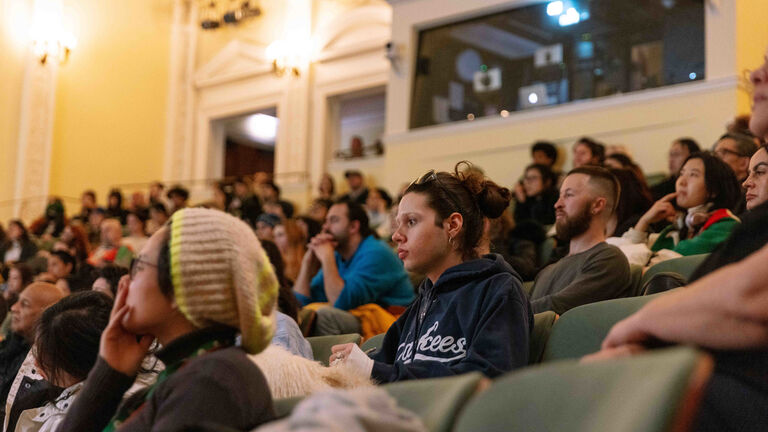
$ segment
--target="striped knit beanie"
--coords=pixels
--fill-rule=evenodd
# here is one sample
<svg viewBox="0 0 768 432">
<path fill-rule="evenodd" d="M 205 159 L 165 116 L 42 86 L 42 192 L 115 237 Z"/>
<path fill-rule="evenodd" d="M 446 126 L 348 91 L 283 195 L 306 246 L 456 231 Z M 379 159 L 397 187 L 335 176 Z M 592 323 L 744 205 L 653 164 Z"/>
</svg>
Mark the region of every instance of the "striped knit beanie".
<svg viewBox="0 0 768 432">
<path fill-rule="evenodd" d="M 270 262 L 251 228 L 241 220 L 221 211 L 198 208 L 189 208 L 175 212 L 172 217 L 170 241 L 170 255 L 171 277 L 176 302 L 183 315 L 196 326 L 202 328 L 217 322 L 239 329 L 242 336 L 242 345 L 248 353 L 255 354 L 264 349 L 270 342 L 274 333 L 275 309 L 278 290 L 278 283 Z"/>
</svg>

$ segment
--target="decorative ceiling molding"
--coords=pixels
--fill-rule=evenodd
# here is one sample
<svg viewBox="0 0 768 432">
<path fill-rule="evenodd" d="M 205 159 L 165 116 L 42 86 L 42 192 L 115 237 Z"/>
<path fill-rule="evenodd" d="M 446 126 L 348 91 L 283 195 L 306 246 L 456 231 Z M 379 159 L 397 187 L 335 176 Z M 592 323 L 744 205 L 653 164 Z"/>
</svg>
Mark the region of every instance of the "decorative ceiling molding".
<svg viewBox="0 0 768 432">
<path fill-rule="evenodd" d="M 372 46 L 383 49 L 381 42 L 383 35 L 388 40 L 391 32 L 392 10 L 387 4 L 366 6 L 354 9 L 338 16 L 321 27 L 314 36 L 318 50 L 317 60 L 324 61 L 356 54 L 370 50 Z"/>
<path fill-rule="evenodd" d="M 217 55 L 195 73 L 194 83 L 197 89 L 271 73 L 272 65 L 266 58 L 266 47 L 248 43 L 237 40 L 233 40 L 226 45 Z"/>
</svg>

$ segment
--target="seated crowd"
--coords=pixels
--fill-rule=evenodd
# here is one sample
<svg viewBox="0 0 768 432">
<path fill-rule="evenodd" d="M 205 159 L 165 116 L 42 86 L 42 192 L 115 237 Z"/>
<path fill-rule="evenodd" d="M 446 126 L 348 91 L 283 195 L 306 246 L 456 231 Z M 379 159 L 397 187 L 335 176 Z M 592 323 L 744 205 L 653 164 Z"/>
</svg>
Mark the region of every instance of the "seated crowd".
<svg viewBox="0 0 768 432">
<path fill-rule="evenodd" d="M 690 344 L 712 353 L 716 366 L 693 424 L 694 430 L 759 430 L 768 426 L 763 414 L 768 402 L 768 338 L 763 259 L 768 258 L 768 232 L 763 221 L 768 212 L 768 62 L 750 75 L 757 94 L 749 131 L 736 126 L 722 133 L 708 153 L 689 137 L 674 140 L 669 151 L 669 177 L 651 183 L 628 153 L 583 136 L 572 147 L 572 171 L 560 172 L 556 144 L 536 141 L 520 181 L 510 188 L 495 183 L 469 162 L 458 162 L 451 173 L 431 170 L 403 187 L 394 200 L 386 190 L 368 186 L 360 170 L 346 171 L 347 193 L 338 196 L 332 176 L 323 175 L 315 199 L 304 215 L 281 196 L 281 188 L 263 173 L 214 184 L 213 200 L 191 208 L 185 187 L 152 183 L 148 194 L 133 193 L 126 205 L 120 189 L 109 192 L 106 207 L 99 207 L 95 191 L 84 191 L 79 212 L 69 218 L 61 201 L 51 198 L 42 216 L 28 225 L 13 219 L 0 234 L 0 269 L 3 281 L 0 303 L 0 417 L 4 431 L 199 430 L 249 430 L 276 419 L 273 395 L 307 395 L 288 388 L 353 387 L 479 372 L 491 379 L 527 366 L 535 314 L 550 311 L 560 314 L 589 303 L 637 295 L 632 280 L 633 270 L 676 257 L 709 253 L 686 287 L 660 296 L 613 328 L 600 351 L 585 360 L 603 361 L 670 344 Z M 384 337 L 375 353 L 364 352 L 356 342 L 332 346 L 328 367 L 317 364 L 306 336 L 350 334 Z"/>
</svg>

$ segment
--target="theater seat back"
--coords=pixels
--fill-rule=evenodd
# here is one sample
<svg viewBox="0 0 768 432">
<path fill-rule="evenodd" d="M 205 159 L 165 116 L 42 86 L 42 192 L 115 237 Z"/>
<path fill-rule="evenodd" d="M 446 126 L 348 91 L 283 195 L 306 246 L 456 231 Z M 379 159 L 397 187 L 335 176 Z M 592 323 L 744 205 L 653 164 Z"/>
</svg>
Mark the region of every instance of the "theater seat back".
<svg viewBox="0 0 768 432">
<path fill-rule="evenodd" d="M 576 359 L 599 350 L 603 340 L 614 324 L 634 313 L 647 303 L 663 293 L 658 295 L 624 298 L 592 303 L 574 308 L 564 313 L 554 324 L 543 354 L 542 362 L 565 359 Z"/>
<path fill-rule="evenodd" d="M 548 432 L 555 431 L 584 432 L 604 431 L 619 432 L 658 432 L 674 430 L 687 430 L 712 369 L 712 362 L 709 357 L 689 348 L 672 348 L 624 359 L 583 364 L 573 361 L 563 361 L 529 368 L 503 376 L 495 380 L 490 388 L 472 399 L 460 416 L 454 429 L 455 432 L 504 431 Z"/>
<path fill-rule="evenodd" d="M 530 335 L 529 348 L 529 365 L 539 363 L 541 360 L 553 326 L 557 318 L 557 314 L 552 311 L 545 311 L 534 315 L 534 326 Z"/>
<path fill-rule="evenodd" d="M 313 352 L 313 356 L 315 360 L 320 362 L 327 366 L 329 358 L 332 352 L 332 347 L 339 344 L 352 343 L 359 344 L 361 340 L 361 335 L 354 333 L 352 334 L 310 337 L 306 339 L 309 342 Z"/>
</svg>

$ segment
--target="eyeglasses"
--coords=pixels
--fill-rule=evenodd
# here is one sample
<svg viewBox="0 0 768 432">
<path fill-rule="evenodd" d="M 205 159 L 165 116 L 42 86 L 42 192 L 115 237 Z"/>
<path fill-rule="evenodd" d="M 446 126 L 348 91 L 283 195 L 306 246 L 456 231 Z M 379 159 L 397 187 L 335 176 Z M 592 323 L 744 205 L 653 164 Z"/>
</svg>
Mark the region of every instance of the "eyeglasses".
<svg viewBox="0 0 768 432">
<path fill-rule="evenodd" d="M 142 259 L 141 257 L 137 257 L 132 259 L 130 266 L 130 275 L 131 279 L 133 279 L 137 273 L 139 269 L 138 266 L 139 264 L 146 265 L 157 268 L 159 266 L 158 265 L 147 261 Z"/>
<path fill-rule="evenodd" d="M 721 149 L 716 149 L 713 153 L 720 158 L 724 158 L 725 156 L 729 154 L 733 155 L 737 157 L 744 157 L 739 153 L 735 151 L 723 148 L 719 148 Z"/>
<path fill-rule="evenodd" d="M 457 201 L 453 195 L 443 184 L 440 180 L 434 168 L 423 175 L 418 179 L 411 184 L 414 185 L 423 185 L 434 181 L 443 192 L 445 195 L 451 202 L 456 210 L 461 209 Z"/>
</svg>

